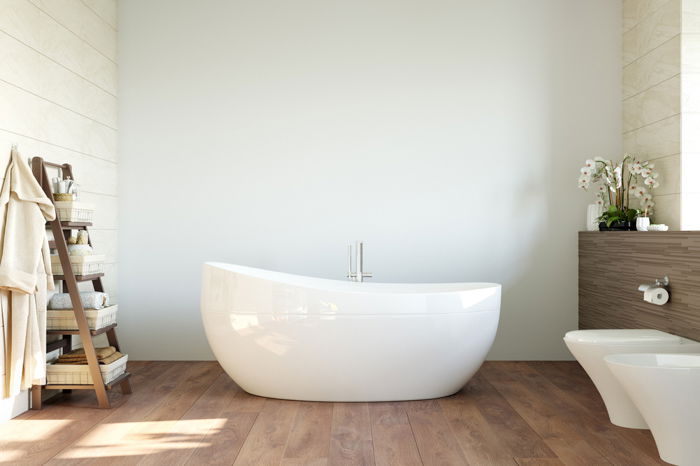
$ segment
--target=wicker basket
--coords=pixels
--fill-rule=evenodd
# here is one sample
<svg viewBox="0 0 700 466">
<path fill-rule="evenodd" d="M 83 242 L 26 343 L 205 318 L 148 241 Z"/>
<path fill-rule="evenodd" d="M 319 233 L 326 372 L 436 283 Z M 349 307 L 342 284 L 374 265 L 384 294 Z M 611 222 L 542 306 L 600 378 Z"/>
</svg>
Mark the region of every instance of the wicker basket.
<svg viewBox="0 0 700 466">
<path fill-rule="evenodd" d="M 61 202 L 68 201 L 73 201 L 75 196 L 71 193 L 53 193 L 54 200 L 57 201 L 63 201 Z"/>
<path fill-rule="evenodd" d="M 89 309 L 83 310 L 87 319 L 88 325 L 91 330 L 97 330 L 111 325 L 117 322 L 117 315 L 118 305 L 114 305 L 99 309 Z M 77 324 L 73 310 L 47 310 L 47 330 L 78 330 Z"/>
<path fill-rule="evenodd" d="M 56 201 L 55 206 L 58 217 L 61 221 L 74 222 L 92 222 L 95 209 L 94 205 L 86 203 L 73 201 Z"/>
<path fill-rule="evenodd" d="M 105 255 L 94 254 L 96 255 L 78 256 L 69 256 L 72 269 L 75 275 L 89 275 L 103 273 L 104 269 Z M 63 275 L 63 270 L 61 264 L 59 255 L 52 255 L 51 258 L 53 275 Z"/>
<path fill-rule="evenodd" d="M 47 384 L 70 385 L 88 385 L 93 384 L 93 382 L 88 365 L 59 364 L 53 363 L 48 363 L 46 367 L 47 375 Z M 104 383 L 108 383 L 114 380 L 125 372 L 128 358 L 128 354 L 109 364 L 104 365 L 100 364 L 99 366 Z"/>
</svg>

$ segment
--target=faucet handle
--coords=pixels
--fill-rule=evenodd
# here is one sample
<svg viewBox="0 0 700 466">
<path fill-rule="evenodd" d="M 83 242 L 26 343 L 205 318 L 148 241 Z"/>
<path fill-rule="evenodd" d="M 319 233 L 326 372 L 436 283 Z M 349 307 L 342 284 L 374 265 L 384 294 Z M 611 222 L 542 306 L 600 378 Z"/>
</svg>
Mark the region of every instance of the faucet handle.
<svg viewBox="0 0 700 466">
<path fill-rule="evenodd" d="M 352 262 L 353 248 L 352 244 L 347 246 L 348 256 L 348 269 L 346 277 L 349 279 L 355 279 L 357 275 L 353 272 L 352 267 Z"/>
</svg>

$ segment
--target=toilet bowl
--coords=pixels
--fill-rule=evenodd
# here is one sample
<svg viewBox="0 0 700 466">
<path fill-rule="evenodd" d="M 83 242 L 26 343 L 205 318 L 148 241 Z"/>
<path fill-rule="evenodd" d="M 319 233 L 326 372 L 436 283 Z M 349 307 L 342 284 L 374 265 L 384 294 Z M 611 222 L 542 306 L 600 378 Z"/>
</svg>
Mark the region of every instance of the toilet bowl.
<svg viewBox="0 0 700 466">
<path fill-rule="evenodd" d="M 564 338 L 566 345 L 593 381 L 605 404 L 611 422 L 618 426 L 630 428 L 647 429 L 648 425 L 639 411 L 619 382 L 612 374 L 604 359 L 606 355 L 636 353 L 700 353 L 700 343 L 682 337 L 651 329 L 613 329 L 609 330 L 580 330 L 567 332 Z"/>
<path fill-rule="evenodd" d="M 680 465 L 700 465 L 700 354 L 616 354 L 604 358 L 612 373 L 618 379 L 649 425 L 661 458 L 667 462 Z"/>
</svg>

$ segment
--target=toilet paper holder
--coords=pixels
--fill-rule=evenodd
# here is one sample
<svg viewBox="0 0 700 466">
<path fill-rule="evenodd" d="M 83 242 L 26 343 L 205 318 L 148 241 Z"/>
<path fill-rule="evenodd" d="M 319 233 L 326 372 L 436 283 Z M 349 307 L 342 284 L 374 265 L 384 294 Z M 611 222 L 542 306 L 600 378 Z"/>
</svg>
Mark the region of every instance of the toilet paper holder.
<svg viewBox="0 0 700 466">
<path fill-rule="evenodd" d="M 643 300 L 656 305 L 665 305 L 669 300 L 669 293 L 667 288 L 670 282 L 668 276 L 664 276 L 662 279 L 658 279 L 652 284 L 643 284 L 638 287 L 638 290 L 644 293 Z"/>
<path fill-rule="evenodd" d="M 652 284 L 643 284 L 638 287 L 639 292 L 640 291 L 645 291 L 651 288 L 658 287 L 665 287 L 669 286 L 670 282 L 669 277 L 665 275 L 662 279 L 658 279 Z"/>
</svg>

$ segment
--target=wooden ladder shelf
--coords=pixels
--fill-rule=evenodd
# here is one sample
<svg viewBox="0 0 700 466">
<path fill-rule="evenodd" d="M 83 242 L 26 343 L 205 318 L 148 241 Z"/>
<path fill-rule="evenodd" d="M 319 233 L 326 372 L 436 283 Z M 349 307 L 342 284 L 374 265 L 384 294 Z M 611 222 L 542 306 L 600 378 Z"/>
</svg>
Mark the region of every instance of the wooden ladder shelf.
<svg viewBox="0 0 700 466">
<path fill-rule="evenodd" d="M 110 345 L 120 351 L 116 333 L 116 324 L 101 329 L 90 330 L 80 298 L 78 282 L 91 281 L 95 291 L 104 292 L 101 278 L 103 273 L 81 276 L 73 273 L 68 251 L 67 242 L 72 230 L 87 230 L 91 223 L 61 221 L 57 214 L 56 219 L 48 223 L 52 231 L 54 240 L 50 242 L 50 247 L 57 249 L 64 275 L 54 275 L 54 279 L 62 281 L 70 296 L 78 330 L 48 330 L 47 334 L 61 334 L 61 339 L 47 344 L 47 352 L 62 348 L 64 352 L 72 350 L 72 335 L 80 335 L 87 360 L 93 384 L 79 385 L 56 384 L 38 385 L 32 387 L 32 409 L 41 409 L 42 401 L 42 389 L 71 391 L 77 389 L 89 389 L 95 391 L 99 408 L 111 408 L 107 393 L 113 386 L 119 385 L 123 394 L 131 394 L 129 378 L 130 374 L 126 372 L 108 384 L 104 384 L 92 338 L 93 336 L 105 333 Z M 31 162 L 33 174 L 49 199 L 55 203 L 46 167 L 60 169 L 63 179 L 74 179 L 71 165 L 50 163 L 36 156 Z"/>
</svg>

